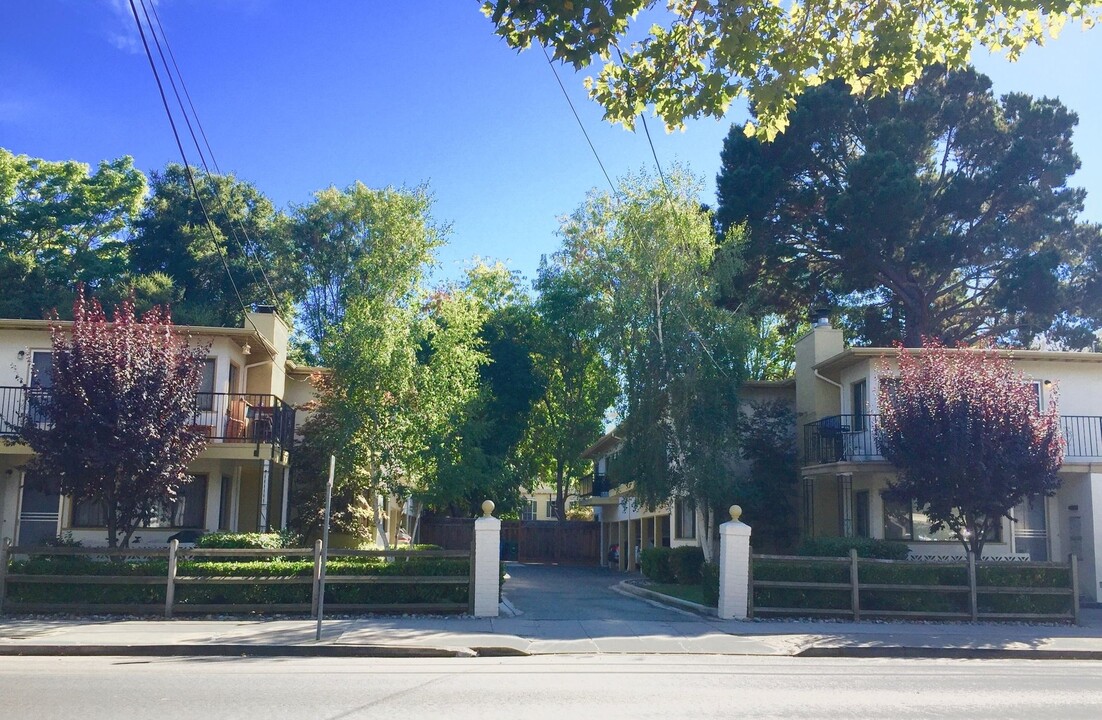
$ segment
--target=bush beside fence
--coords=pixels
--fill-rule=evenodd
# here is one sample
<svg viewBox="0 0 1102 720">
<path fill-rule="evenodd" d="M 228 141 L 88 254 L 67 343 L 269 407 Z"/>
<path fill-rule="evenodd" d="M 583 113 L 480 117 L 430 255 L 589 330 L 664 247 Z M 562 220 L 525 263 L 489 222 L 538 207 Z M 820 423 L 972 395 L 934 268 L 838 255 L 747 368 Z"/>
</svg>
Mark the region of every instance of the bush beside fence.
<svg viewBox="0 0 1102 720">
<path fill-rule="evenodd" d="M 849 557 L 753 556 L 751 576 L 752 614 L 845 616 L 857 619 L 864 617 L 919 617 L 972 620 L 992 619 L 1070 621 L 1078 623 L 1079 613 L 1076 561 L 1073 555 L 1070 563 L 981 562 L 931 563 L 860 558 L 853 549 Z"/>
<path fill-rule="evenodd" d="M 317 612 L 317 581 L 321 565 L 320 544 L 312 550 L 299 548 L 248 549 L 204 548 L 169 550 L 109 550 L 105 548 L 10 548 L 10 555 L 28 557 L 8 563 L 0 552 L 0 610 L 11 612 L 119 612 L 134 613 L 215 612 L 238 613 L 267 612 Z M 326 564 L 325 604 L 328 610 L 341 612 L 401 611 L 408 612 L 462 612 L 468 610 L 470 582 L 470 553 L 465 551 L 419 550 L 330 550 L 331 558 Z"/>
</svg>

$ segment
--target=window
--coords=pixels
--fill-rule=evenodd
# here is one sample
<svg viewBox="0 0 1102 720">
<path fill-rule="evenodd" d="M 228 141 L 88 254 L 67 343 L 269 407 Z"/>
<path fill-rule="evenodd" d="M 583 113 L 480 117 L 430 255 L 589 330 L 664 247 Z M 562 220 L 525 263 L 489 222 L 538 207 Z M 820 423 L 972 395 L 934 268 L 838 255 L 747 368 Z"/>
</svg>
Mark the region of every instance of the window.
<svg viewBox="0 0 1102 720">
<path fill-rule="evenodd" d="M 32 351 L 28 415 L 32 423 L 39 424 L 47 422 L 48 418 L 42 406 L 46 394 L 53 384 L 53 378 L 52 374 L 53 364 L 52 352 L 46 351 Z"/>
<path fill-rule="evenodd" d="M 207 483 L 207 477 L 203 475 L 191 475 L 191 480 L 178 491 L 176 501 L 165 505 L 156 512 L 153 519 L 143 526 L 149 528 L 203 528 L 204 524 Z M 75 528 L 104 528 L 107 523 L 107 505 L 102 501 L 84 500 L 74 503 L 71 526 Z"/>
<path fill-rule="evenodd" d="M 520 519 L 526 521 L 533 521 L 536 519 L 537 507 L 537 500 L 522 500 L 520 510 Z"/>
<path fill-rule="evenodd" d="M 675 537 L 679 539 L 694 539 L 696 536 L 696 528 L 695 505 L 687 498 L 678 498 L 675 502 Z"/>
<path fill-rule="evenodd" d="M 552 518 L 557 518 L 557 502 L 553 500 L 546 501 L 546 513 L 547 517 Z"/>
<path fill-rule="evenodd" d="M 204 524 L 206 497 L 207 493 L 207 475 L 191 475 L 191 480 L 178 490 L 175 502 L 168 504 L 162 508 L 146 526 L 152 528 L 202 528 Z"/>
<path fill-rule="evenodd" d="M 852 430 L 856 432 L 862 432 L 867 429 L 867 415 L 869 411 L 868 405 L 867 380 L 861 380 L 852 384 L 851 388 L 852 400 L 852 406 L 851 410 L 853 414 Z"/>
<path fill-rule="evenodd" d="M 231 521 L 232 509 L 232 478 L 224 474 L 221 479 L 219 517 L 218 530 L 230 531 L 232 527 Z"/>
<path fill-rule="evenodd" d="M 916 542 L 958 542 L 957 536 L 950 530 L 945 528 L 935 532 L 931 527 L 932 522 L 922 509 L 917 508 L 913 502 L 888 500 L 885 496 L 883 500 L 884 518 L 884 538 L 888 540 L 902 540 Z M 993 542 L 1002 542 L 1001 524 L 992 538 L 988 539 Z"/>
<path fill-rule="evenodd" d="M 214 391 L 216 360 L 213 358 L 206 358 L 203 362 L 201 382 L 197 399 L 197 406 L 200 411 L 209 411 L 213 409 L 214 405 L 214 399 L 213 395 Z"/>
<path fill-rule="evenodd" d="M 884 540 L 909 540 L 913 539 L 912 516 L 912 503 L 908 501 L 901 501 L 887 498 L 882 496 L 884 532 Z"/>
<path fill-rule="evenodd" d="M 854 502 L 855 522 L 855 533 L 857 537 L 870 538 L 870 493 L 867 491 L 860 491 L 855 494 Z"/>
<path fill-rule="evenodd" d="M 1038 413 L 1042 412 L 1042 402 L 1041 383 L 1034 381 L 1028 381 L 1026 383 L 1032 391 L 1035 399 L 1036 409 Z"/>
<path fill-rule="evenodd" d="M 912 509 L 912 522 L 913 540 L 917 542 L 942 541 L 957 541 L 956 535 L 946 527 L 936 532 L 930 528 L 931 522 L 923 510 Z"/>
<path fill-rule="evenodd" d="M 106 513 L 106 503 L 101 501 L 84 500 L 76 502 L 73 506 L 71 526 L 75 528 L 99 528 L 106 527 L 107 522 Z"/>
</svg>

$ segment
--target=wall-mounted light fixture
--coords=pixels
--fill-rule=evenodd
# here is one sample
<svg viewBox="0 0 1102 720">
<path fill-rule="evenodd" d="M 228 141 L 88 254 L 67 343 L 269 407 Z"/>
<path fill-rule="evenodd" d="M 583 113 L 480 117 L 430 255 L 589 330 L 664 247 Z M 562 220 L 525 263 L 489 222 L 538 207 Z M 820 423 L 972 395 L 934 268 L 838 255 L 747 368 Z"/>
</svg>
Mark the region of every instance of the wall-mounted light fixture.
<svg viewBox="0 0 1102 720">
<path fill-rule="evenodd" d="M 27 352 L 26 350 L 19 350 L 17 353 L 17 357 L 20 361 L 21 360 L 25 359 Z"/>
<path fill-rule="evenodd" d="M 1047 379 L 1043 381 L 1043 384 L 1045 388 L 1049 388 L 1052 384 L 1052 380 Z"/>
</svg>

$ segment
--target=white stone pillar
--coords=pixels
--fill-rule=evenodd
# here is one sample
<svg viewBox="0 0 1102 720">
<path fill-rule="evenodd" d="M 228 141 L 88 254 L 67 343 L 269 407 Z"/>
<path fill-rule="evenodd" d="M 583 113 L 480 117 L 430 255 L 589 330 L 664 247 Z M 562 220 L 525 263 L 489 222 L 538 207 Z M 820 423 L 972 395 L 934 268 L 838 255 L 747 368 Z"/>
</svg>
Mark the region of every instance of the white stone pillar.
<svg viewBox="0 0 1102 720">
<path fill-rule="evenodd" d="M 734 505 L 730 508 L 731 521 L 720 525 L 720 580 L 718 610 L 718 616 L 722 619 L 743 619 L 747 617 L 748 586 L 751 557 L 750 542 L 751 528 L 738 520 L 742 512 L 740 506 Z"/>
<path fill-rule="evenodd" d="M 482 503 L 483 517 L 476 519 L 474 526 L 474 555 L 472 571 L 474 575 L 472 591 L 473 597 L 472 607 L 474 617 L 497 617 L 499 613 L 500 573 L 500 541 L 501 521 L 493 516 L 494 502 L 487 500 Z"/>
</svg>

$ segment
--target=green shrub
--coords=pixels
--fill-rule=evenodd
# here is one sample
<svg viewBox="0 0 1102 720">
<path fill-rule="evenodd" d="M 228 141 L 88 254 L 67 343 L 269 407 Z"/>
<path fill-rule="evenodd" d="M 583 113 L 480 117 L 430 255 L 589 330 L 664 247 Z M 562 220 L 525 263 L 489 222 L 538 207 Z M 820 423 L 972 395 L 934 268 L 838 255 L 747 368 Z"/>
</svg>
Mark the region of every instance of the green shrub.
<svg viewBox="0 0 1102 720">
<path fill-rule="evenodd" d="M 672 549 L 669 558 L 670 569 L 679 584 L 688 585 L 700 584 L 701 580 L 701 569 L 704 563 L 704 556 L 701 548 L 694 546 L 683 546 Z"/>
<path fill-rule="evenodd" d="M 859 562 L 860 585 L 892 585 L 915 586 L 906 590 L 860 590 L 861 611 L 872 616 L 879 612 L 953 613 L 965 616 L 970 612 L 967 569 L 960 564 Z M 844 616 L 851 608 L 850 589 L 770 588 L 754 588 L 754 607 L 790 608 L 792 615 L 799 615 L 802 608 L 838 610 Z M 753 566 L 754 580 L 849 584 L 849 563 L 827 563 L 755 560 Z M 1066 588 L 1070 582 L 1069 571 L 1063 567 L 1041 568 L 1017 567 L 1012 563 L 977 566 L 977 583 L 979 587 L 1012 586 L 1034 588 Z M 985 593 L 980 589 L 978 600 L 980 613 L 1015 613 L 1060 614 L 1070 612 L 1070 597 L 1066 595 L 1008 594 Z M 937 586 L 952 586 L 960 590 L 943 590 Z"/>
<path fill-rule="evenodd" d="M 654 547 L 641 550 L 641 562 L 643 575 L 652 581 L 658 583 L 676 583 L 677 579 L 670 565 L 672 549 L 665 547 Z"/>
<path fill-rule="evenodd" d="M 770 588 L 754 588 L 754 607 L 835 609 L 847 611 L 850 607 L 850 590 Z M 802 563 L 753 560 L 753 580 L 764 580 L 801 582 L 841 583 L 849 581 L 849 566 L 831 563 Z"/>
<path fill-rule="evenodd" d="M 719 598 L 720 570 L 718 563 L 705 563 L 702 567 L 701 573 L 702 577 L 701 585 L 704 604 L 710 607 L 717 607 Z"/>
<path fill-rule="evenodd" d="M 910 551 L 906 543 L 869 538 L 863 538 L 821 537 L 805 539 L 797 551 L 797 555 L 813 557 L 847 557 L 851 549 L 856 549 L 859 557 L 866 558 L 898 560 L 906 560 Z"/>
<path fill-rule="evenodd" d="M 282 549 L 292 546 L 287 543 L 295 538 L 283 533 L 242 533 L 216 532 L 203 535 L 195 543 L 196 547 L 210 549 Z"/>
<path fill-rule="evenodd" d="M 343 575 L 422 576 L 460 576 L 461 582 L 437 585 L 387 584 L 326 584 L 325 602 L 336 604 L 394 604 L 467 603 L 469 563 L 466 559 L 436 558 L 411 558 L 407 561 L 387 563 L 381 558 L 334 558 L 327 563 L 327 578 L 336 579 Z M 165 585 L 74 584 L 58 583 L 45 584 L 10 582 L 7 598 L 14 602 L 31 603 L 148 604 L 152 608 L 165 603 Z M 240 604 L 245 612 L 267 604 L 310 603 L 313 583 L 285 584 L 189 584 L 176 585 L 177 608 L 184 611 L 189 604 Z M 167 561 L 161 559 L 119 562 L 103 562 L 85 557 L 38 557 L 12 564 L 12 574 L 144 576 L 167 577 Z M 176 569 L 179 577 L 313 577 L 313 559 L 276 559 L 226 561 L 182 560 Z"/>
</svg>

